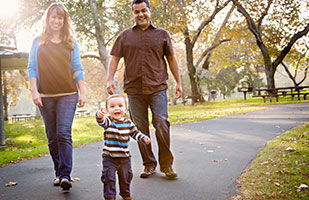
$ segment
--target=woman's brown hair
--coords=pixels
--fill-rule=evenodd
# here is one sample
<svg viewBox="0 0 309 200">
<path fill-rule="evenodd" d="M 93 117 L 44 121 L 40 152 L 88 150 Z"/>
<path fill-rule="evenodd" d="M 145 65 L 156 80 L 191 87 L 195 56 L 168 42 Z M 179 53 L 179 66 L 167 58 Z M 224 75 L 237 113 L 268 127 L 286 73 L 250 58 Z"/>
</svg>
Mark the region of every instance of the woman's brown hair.
<svg viewBox="0 0 309 200">
<path fill-rule="evenodd" d="M 41 43 L 42 44 L 46 43 L 50 38 L 52 33 L 51 32 L 49 26 L 49 17 L 51 13 L 55 10 L 56 10 L 57 14 L 63 16 L 64 20 L 64 24 L 61 30 L 61 38 L 65 45 L 71 50 L 75 49 L 74 48 L 73 41 L 73 36 L 74 32 L 71 23 L 71 19 L 68 12 L 66 8 L 63 4 L 59 3 L 52 3 L 48 8 L 45 13 L 45 18 L 43 22 L 42 40 Z"/>
</svg>

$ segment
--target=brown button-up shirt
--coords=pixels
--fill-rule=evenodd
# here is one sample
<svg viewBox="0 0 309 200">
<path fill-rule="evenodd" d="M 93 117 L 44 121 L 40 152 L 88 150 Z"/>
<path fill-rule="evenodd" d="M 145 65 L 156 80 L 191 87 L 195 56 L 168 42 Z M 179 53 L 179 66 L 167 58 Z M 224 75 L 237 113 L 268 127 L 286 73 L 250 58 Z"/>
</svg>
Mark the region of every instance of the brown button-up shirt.
<svg viewBox="0 0 309 200">
<path fill-rule="evenodd" d="M 135 25 L 132 27 L 123 31 L 118 37 L 112 49 L 111 54 L 112 56 L 123 57 L 125 62 L 124 85 L 124 91 L 128 94 L 150 94 L 167 89 L 166 79 L 168 80 L 167 65 L 164 57 L 175 55 L 174 54 L 170 37 L 167 31 L 151 24 L 145 31 L 143 31 Z"/>
</svg>

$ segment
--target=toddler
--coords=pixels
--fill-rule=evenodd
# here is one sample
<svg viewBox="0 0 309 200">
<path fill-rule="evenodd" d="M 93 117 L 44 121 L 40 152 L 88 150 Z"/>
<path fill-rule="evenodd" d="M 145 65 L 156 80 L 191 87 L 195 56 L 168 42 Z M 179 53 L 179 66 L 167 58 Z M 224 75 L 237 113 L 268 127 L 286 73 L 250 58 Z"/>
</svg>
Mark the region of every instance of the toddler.
<svg viewBox="0 0 309 200">
<path fill-rule="evenodd" d="M 105 112 L 101 109 L 97 111 L 96 116 L 97 123 L 104 128 L 104 133 L 103 162 L 103 167 L 101 179 L 104 186 L 104 196 L 105 200 L 116 200 L 116 170 L 117 172 L 119 181 L 120 195 L 125 200 L 132 200 L 130 192 L 130 184 L 133 177 L 131 166 L 130 154 L 128 146 L 130 138 L 131 137 L 136 140 L 141 141 L 147 144 L 150 144 L 150 138 L 139 131 L 131 120 L 124 117 L 127 110 L 127 105 L 123 96 L 118 94 L 110 95 L 106 102 L 106 110 L 109 116 L 105 116 Z"/>
</svg>

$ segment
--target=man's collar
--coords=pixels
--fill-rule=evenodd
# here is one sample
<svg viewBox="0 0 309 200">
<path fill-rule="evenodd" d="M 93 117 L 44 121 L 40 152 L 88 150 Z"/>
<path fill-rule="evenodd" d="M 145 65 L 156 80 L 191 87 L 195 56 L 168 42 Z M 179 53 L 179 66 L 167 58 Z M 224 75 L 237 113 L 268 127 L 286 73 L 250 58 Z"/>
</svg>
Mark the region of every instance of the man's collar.
<svg viewBox="0 0 309 200">
<path fill-rule="evenodd" d="M 154 28 L 152 29 L 157 29 L 158 27 L 152 24 L 151 20 L 150 23 L 149 27 L 146 29 L 146 30 L 150 27 Z M 133 28 L 138 28 L 137 24 L 136 24 L 131 27 Z"/>
</svg>

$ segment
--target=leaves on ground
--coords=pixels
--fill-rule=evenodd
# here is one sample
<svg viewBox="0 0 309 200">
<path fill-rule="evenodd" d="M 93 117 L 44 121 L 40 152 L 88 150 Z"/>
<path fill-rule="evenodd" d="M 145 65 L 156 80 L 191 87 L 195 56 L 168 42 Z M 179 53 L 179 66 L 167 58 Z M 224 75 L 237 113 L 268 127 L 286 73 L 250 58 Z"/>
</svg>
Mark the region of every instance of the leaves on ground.
<svg viewBox="0 0 309 200">
<path fill-rule="evenodd" d="M 13 182 L 11 181 L 5 184 L 6 187 L 16 186 L 17 184 L 17 182 Z"/>
<path fill-rule="evenodd" d="M 79 177 L 75 177 L 70 179 L 72 180 L 70 181 L 75 182 L 80 181 L 80 178 Z"/>
</svg>

